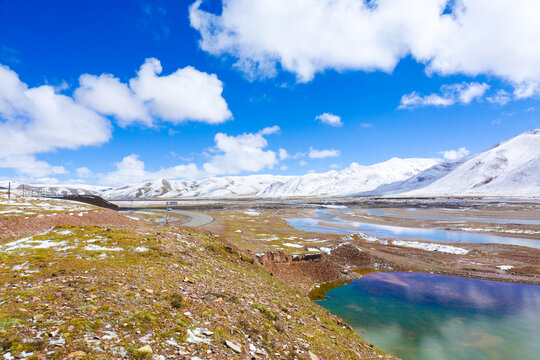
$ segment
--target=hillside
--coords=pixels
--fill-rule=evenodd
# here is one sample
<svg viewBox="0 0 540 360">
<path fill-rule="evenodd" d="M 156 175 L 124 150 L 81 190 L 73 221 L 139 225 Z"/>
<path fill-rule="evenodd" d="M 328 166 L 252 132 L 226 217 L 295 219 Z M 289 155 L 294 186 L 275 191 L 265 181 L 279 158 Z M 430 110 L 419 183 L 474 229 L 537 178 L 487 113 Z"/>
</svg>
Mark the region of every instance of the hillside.
<svg viewBox="0 0 540 360">
<path fill-rule="evenodd" d="M 447 174 L 432 182 L 428 185 L 412 191 L 403 191 L 403 195 L 451 196 L 468 195 L 499 196 L 540 196 L 540 128 L 519 135 L 495 146 L 483 152 L 469 158 Z"/>
<path fill-rule="evenodd" d="M 28 201 L 19 199 L 9 201 L 0 193 L 0 205 L 4 212 L 0 217 L 0 349 L 4 359 L 213 359 L 294 359 L 309 360 L 332 359 L 396 359 L 379 351 L 361 339 L 341 320 L 315 304 L 303 294 L 273 276 L 250 255 L 207 231 L 193 228 L 154 227 L 112 211 L 77 205 L 58 199 Z M 21 207 L 31 213 L 19 213 Z"/>
</svg>

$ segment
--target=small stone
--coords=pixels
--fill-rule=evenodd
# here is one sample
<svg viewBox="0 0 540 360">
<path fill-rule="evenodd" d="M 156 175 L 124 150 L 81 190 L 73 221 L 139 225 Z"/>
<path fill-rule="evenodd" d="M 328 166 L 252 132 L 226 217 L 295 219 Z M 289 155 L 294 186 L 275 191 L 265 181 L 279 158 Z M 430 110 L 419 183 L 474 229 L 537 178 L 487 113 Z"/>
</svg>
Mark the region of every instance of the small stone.
<svg viewBox="0 0 540 360">
<path fill-rule="evenodd" d="M 73 352 L 67 355 L 66 359 L 71 359 L 84 356 L 87 354 L 83 351 L 75 351 L 77 352 Z"/>
<path fill-rule="evenodd" d="M 200 333 L 206 336 L 211 336 L 215 333 L 214 332 L 207 330 L 205 330 Z"/>
<path fill-rule="evenodd" d="M 149 294 L 153 294 L 155 292 L 151 289 L 145 289 L 145 292 Z"/>
<path fill-rule="evenodd" d="M 141 347 L 136 350 L 137 352 L 138 353 L 142 355 L 149 355 L 153 353 L 153 352 L 152 348 L 148 345 L 146 345 Z"/>
<path fill-rule="evenodd" d="M 164 360 L 166 359 L 165 356 L 161 355 L 153 355 L 152 358 L 152 360 Z"/>
<path fill-rule="evenodd" d="M 70 332 L 74 330 L 74 326 L 73 325 L 69 325 L 67 329 L 68 332 Z"/>
<path fill-rule="evenodd" d="M 227 340 L 226 339 L 225 343 L 227 346 L 237 353 L 241 353 L 242 351 L 242 347 L 239 345 L 231 341 Z"/>
<path fill-rule="evenodd" d="M 37 314 L 33 316 L 33 318 L 35 321 L 39 321 L 39 320 L 43 319 L 44 315 L 42 314 Z"/>
<path fill-rule="evenodd" d="M 311 360 L 320 360 L 319 356 L 316 355 L 310 351 L 308 351 L 308 353 L 310 357 Z"/>
</svg>

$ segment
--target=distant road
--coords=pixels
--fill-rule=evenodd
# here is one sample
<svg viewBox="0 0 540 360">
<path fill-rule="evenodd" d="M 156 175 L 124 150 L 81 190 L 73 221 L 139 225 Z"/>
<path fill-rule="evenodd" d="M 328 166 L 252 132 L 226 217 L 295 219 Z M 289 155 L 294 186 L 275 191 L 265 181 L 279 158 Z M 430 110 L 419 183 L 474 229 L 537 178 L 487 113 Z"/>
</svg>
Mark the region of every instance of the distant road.
<svg viewBox="0 0 540 360">
<path fill-rule="evenodd" d="M 199 227 L 210 223 L 215 219 L 211 216 L 206 214 L 200 213 L 190 212 L 192 211 L 177 210 L 171 209 L 170 211 L 171 213 L 186 216 L 191 218 L 191 220 L 181 225 L 184 226 Z"/>
</svg>

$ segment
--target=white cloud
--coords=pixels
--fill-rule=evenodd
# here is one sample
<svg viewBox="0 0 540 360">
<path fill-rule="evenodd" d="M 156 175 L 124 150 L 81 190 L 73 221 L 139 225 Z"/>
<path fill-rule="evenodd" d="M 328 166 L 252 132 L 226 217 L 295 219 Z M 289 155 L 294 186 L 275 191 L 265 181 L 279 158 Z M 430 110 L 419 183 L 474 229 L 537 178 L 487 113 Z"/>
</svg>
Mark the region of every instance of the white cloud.
<svg viewBox="0 0 540 360">
<path fill-rule="evenodd" d="M 480 99 L 489 88 L 489 84 L 473 82 L 469 83 L 464 82 L 459 84 L 444 85 L 440 87 L 441 94 L 432 94 L 423 96 L 413 91 L 412 93 L 403 95 L 400 101 L 399 109 L 408 109 L 429 106 L 437 106 L 444 107 L 453 105 L 457 103 L 468 104 L 476 99 Z"/>
<path fill-rule="evenodd" d="M 278 66 L 297 75 L 298 81 L 310 81 L 315 73 L 330 69 L 339 71 L 354 70 L 391 72 L 400 60 L 409 55 L 426 66 L 426 71 L 444 75 L 463 74 L 474 76 L 480 74 L 494 75 L 515 85 L 532 84 L 537 88 L 540 81 L 540 43 L 537 38 L 540 33 L 540 2 L 536 0 L 413 0 L 406 1 L 386 0 L 371 1 L 359 0 L 321 0 L 317 1 L 297 0 L 225 0 L 221 15 L 215 15 L 200 9 L 202 0 L 198 0 L 190 8 L 190 25 L 201 33 L 200 48 L 217 56 L 227 54 L 237 59 L 236 65 L 248 74 L 258 76 L 272 76 L 276 74 Z"/>
<path fill-rule="evenodd" d="M 319 159 L 331 157 L 336 157 L 340 156 L 340 151 L 338 150 L 332 149 L 318 150 L 310 147 L 309 154 L 308 156 L 312 159 Z"/>
<path fill-rule="evenodd" d="M 301 166 L 306 166 L 308 163 L 304 160 L 302 160 L 297 163 Z"/>
<path fill-rule="evenodd" d="M 75 98 L 81 103 L 86 105 L 105 115 L 111 115 L 115 116 L 121 126 L 125 126 L 135 122 L 140 122 L 150 127 L 153 121 L 147 109 L 142 100 L 137 97 L 126 84 L 119 82 L 121 81 L 109 74 L 103 74 L 99 76 L 85 74 L 79 77 L 80 86 L 74 93 Z"/>
<path fill-rule="evenodd" d="M 79 178 L 87 178 L 91 176 L 92 175 L 92 171 L 89 168 L 85 167 L 80 167 L 75 170 L 76 173 Z"/>
<path fill-rule="evenodd" d="M 237 174 L 245 171 L 256 172 L 267 168 L 271 168 L 279 163 L 275 152 L 270 150 L 263 150 L 268 144 L 267 140 L 263 136 L 279 132 L 279 127 L 275 126 L 274 127 L 266 128 L 255 134 L 243 134 L 236 136 L 230 136 L 223 133 L 219 133 L 215 135 L 215 139 L 216 145 L 214 151 L 218 153 L 208 162 L 203 165 L 204 171 L 210 175 L 231 174 Z"/>
<path fill-rule="evenodd" d="M 286 150 L 282 148 L 280 148 L 279 151 L 279 160 L 284 160 L 288 158 L 289 158 L 289 154 L 288 154 L 287 150 Z"/>
<path fill-rule="evenodd" d="M 486 97 L 487 102 L 503 105 L 507 104 L 512 98 L 510 94 L 504 90 L 500 89 L 494 94 L 490 96 Z"/>
<path fill-rule="evenodd" d="M 69 97 L 55 92 L 55 88 L 47 85 L 31 88 L 21 81 L 16 73 L 7 67 L 0 65 L 0 133 L 2 137 L 0 144 L 0 151 L 1 167 L 15 168 L 22 173 L 38 177 L 54 173 L 62 173 L 61 167 L 52 166 L 43 161 L 36 160 L 34 154 L 54 151 L 58 149 L 76 149 L 82 146 L 99 145 L 109 140 L 111 136 L 111 126 L 108 120 L 95 112 L 79 104 Z"/>
<path fill-rule="evenodd" d="M 163 71 L 160 61 L 154 58 L 148 58 L 143 64 L 135 77 L 129 80 L 129 85 L 122 83 L 116 78 L 109 74 L 104 74 L 97 76 L 85 74 L 80 77 L 80 87 L 74 92 L 77 100 L 103 114 L 115 116 L 118 120 L 120 125 L 125 126 L 135 122 L 139 122 L 151 126 L 156 118 L 174 123 L 178 123 L 190 120 L 214 124 L 221 123 L 231 118 L 231 113 L 226 102 L 222 96 L 223 84 L 215 75 L 201 72 L 190 66 L 180 69 L 168 75 L 158 76 Z"/>
<path fill-rule="evenodd" d="M 244 172 L 256 172 L 273 167 L 278 164 L 278 155 L 274 151 L 264 150 L 268 145 L 265 135 L 274 134 L 281 130 L 276 126 L 263 129 L 256 133 L 246 133 L 235 136 L 219 133 L 215 135 L 216 146 L 210 150 L 213 154 L 211 159 L 199 168 L 195 163 L 181 164 L 176 166 L 155 171 L 146 171 L 144 162 L 135 153 L 125 157 L 116 164 L 116 170 L 101 176 L 101 183 L 109 185 L 121 185 L 160 178 L 175 179 L 190 179 L 229 174 L 236 174 Z"/>
<path fill-rule="evenodd" d="M 364 122 L 359 125 L 363 128 L 372 128 L 374 125 L 372 123 L 368 123 Z"/>
<path fill-rule="evenodd" d="M 280 168 L 281 171 L 285 171 L 289 169 L 290 168 L 286 165 L 281 165 Z"/>
<path fill-rule="evenodd" d="M 162 178 L 174 179 L 177 178 L 199 178 L 201 173 L 195 164 L 180 165 L 151 172 L 152 171 L 146 171 L 144 162 L 140 160 L 136 154 L 131 154 L 131 155 L 124 157 L 120 162 L 116 163 L 116 170 L 107 174 L 101 178 L 100 183 L 108 185 L 117 186 L 135 183 L 137 182 Z"/>
<path fill-rule="evenodd" d="M 52 174 L 67 174 L 68 172 L 63 166 L 53 166 L 44 161 L 38 160 L 32 155 L 22 154 L 24 155 L 14 155 L 7 157 L 0 156 L 0 168 L 11 168 L 16 169 L 18 173 L 34 177 L 43 177 Z"/>
<path fill-rule="evenodd" d="M 331 164 L 330 167 L 332 169 L 336 169 L 340 168 L 340 165 L 333 163 L 335 164 Z"/>
<path fill-rule="evenodd" d="M 267 135 L 276 134 L 280 132 L 280 127 L 276 125 L 273 126 L 264 128 L 260 132 L 261 135 Z"/>
<path fill-rule="evenodd" d="M 445 160 L 456 160 L 466 156 L 470 154 L 470 151 L 464 147 L 462 147 L 456 150 L 439 151 L 441 152 L 437 152 L 442 155 Z"/>
<path fill-rule="evenodd" d="M 329 113 L 324 113 L 315 117 L 315 120 L 319 121 L 322 123 L 327 124 L 331 126 L 337 127 L 341 127 L 343 124 L 340 117 L 336 115 Z"/>
</svg>

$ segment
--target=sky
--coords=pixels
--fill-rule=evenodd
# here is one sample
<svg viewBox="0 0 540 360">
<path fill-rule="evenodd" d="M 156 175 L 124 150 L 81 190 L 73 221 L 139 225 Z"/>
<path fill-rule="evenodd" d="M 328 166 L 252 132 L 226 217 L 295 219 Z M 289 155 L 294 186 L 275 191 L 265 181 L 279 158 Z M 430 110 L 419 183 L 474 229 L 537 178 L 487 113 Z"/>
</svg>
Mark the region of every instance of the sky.
<svg viewBox="0 0 540 360">
<path fill-rule="evenodd" d="M 198 179 L 213 176 L 261 174 L 292 175 L 345 169 L 353 162 L 366 166 L 396 157 L 454 159 L 488 149 L 499 142 L 540 126 L 540 3 L 536 0 L 206 0 L 146 1 L 90 0 L 0 0 L 0 179 L 40 183 L 82 183 L 116 186 L 159 178 Z"/>
</svg>

